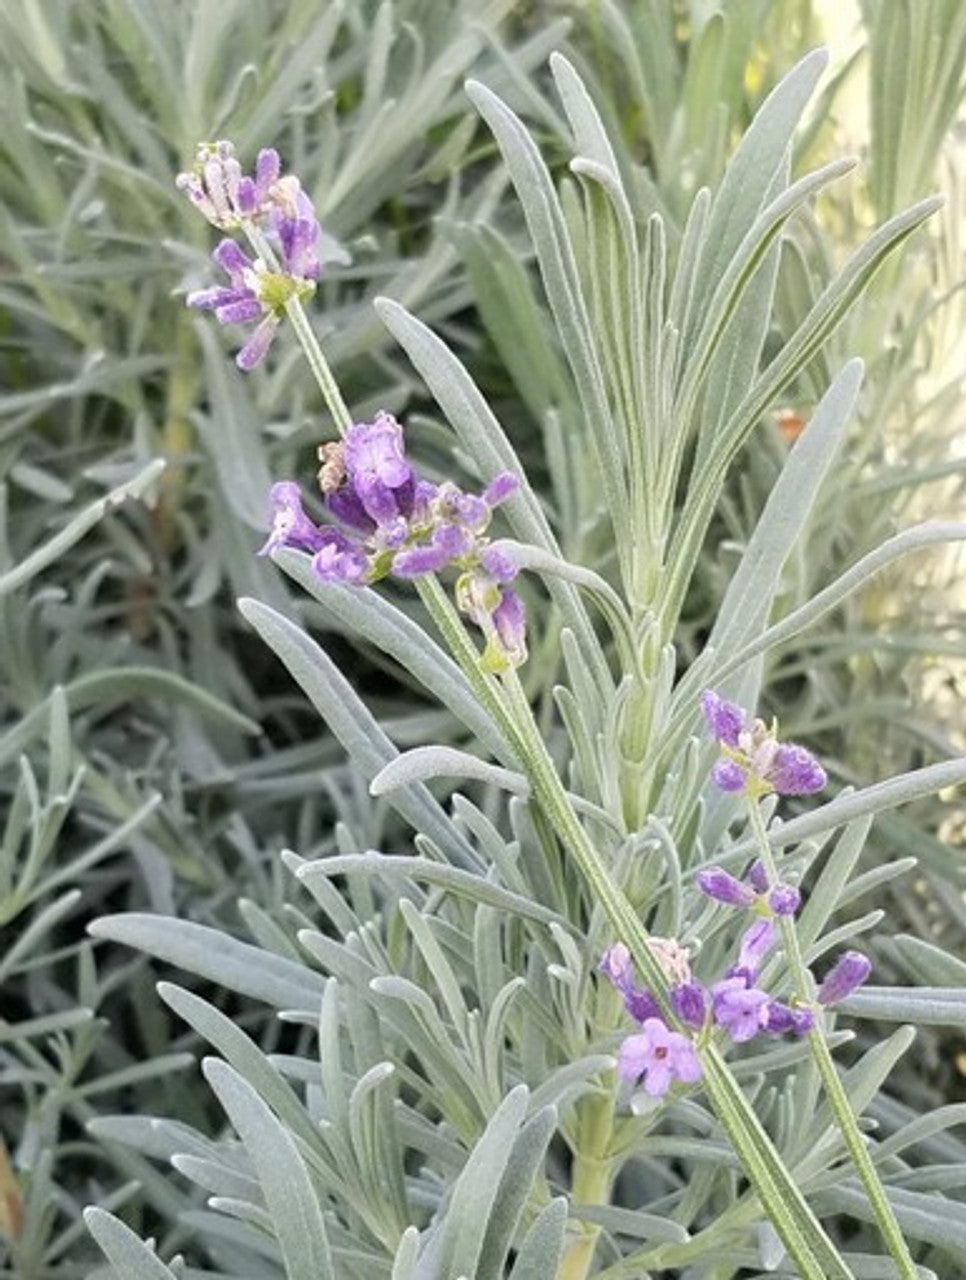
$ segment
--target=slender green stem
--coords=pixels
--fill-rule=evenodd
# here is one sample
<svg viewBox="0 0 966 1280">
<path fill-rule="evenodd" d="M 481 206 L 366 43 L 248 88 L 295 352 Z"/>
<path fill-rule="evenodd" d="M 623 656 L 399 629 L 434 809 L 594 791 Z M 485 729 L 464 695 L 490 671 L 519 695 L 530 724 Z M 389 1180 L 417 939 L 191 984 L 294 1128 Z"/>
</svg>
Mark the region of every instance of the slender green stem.
<svg viewBox="0 0 966 1280">
<path fill-rule="evenodd" d="M 304 307 L 300 299 L 292 298 L 286 304 L 286 312 L 305 354 L 330 413 L 341 435 L 345 435 L 347 431 L 353 424 L 353 420 L 315 334 L 310 324 Z"/>
<path fill-rule="evenodd" d="M 571 1184 L 571 1197 L 578 1213 L 580 1205 L 599 1205 L 609 1203 L 615 1161 L 610 1153 L 613 1136 L 617 1087 L 616 1076 L 612 1073 L 605 1093 L 583 1098 L 578 1105 L 578 1121 Z M 555 1280 L 586 1280 L 596 1252 L 600 1229 L 596 1225 L 587 1227 L 569 1243 L 559 1266 Z"/>
<path fill-rule="evenodd" d="M 899 1270 L 901 1280 L 916 1280 L 918 1272 L 860 1129 L 849 1099 L 834 1063 L 821 1025 L 817 1023 L 808 1034 L 808 1043 L 821 1078 L 829 1104 L 850 1156 L 863 1183 L 885 1243 Z M 798 999 L 807 1005 L 813 1003 L 811 978 L 805 964 L 793 918 L 783 915 L 779 920 L 786 959 Z M 758 844 L 761 858 L 770 885 L 777 884 L 779 877 L 758 802 L 749 796 L 750 824 Z"/>
</svg>

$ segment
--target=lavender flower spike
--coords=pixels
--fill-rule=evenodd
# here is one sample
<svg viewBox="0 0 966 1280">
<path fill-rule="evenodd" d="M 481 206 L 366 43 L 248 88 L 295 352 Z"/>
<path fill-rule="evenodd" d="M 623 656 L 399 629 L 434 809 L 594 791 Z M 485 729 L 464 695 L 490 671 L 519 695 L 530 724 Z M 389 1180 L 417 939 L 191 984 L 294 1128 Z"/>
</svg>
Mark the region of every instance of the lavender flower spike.
<svg viewBox="0 0 966 1280">
<path fill-rule="evenodd" d="M 871 962 L 864 954 L 854 951 L 847 951 L 839 959 L 821 983 L 817 995 L 818 1002 L 824 1006 L 835 1005 L 844 1000 L 866 981 L 871 971 Z"/>
<path fill-rule="evenodd" d="M 693 1083 L 700 1079 L 702 1070 L 693 1046 L 684 1035 L 670 1030 L 660 1018 L 652 1017 L 645 1020 L 641 1032 L 627 1038 L 619 1048 L 619 1072 L 624 1079 L 635 1082 L 643 1078 L 644 1091 L 651 1097 L 663 1097 L 675 1079 L 685 1083 Z"/>
</svg>

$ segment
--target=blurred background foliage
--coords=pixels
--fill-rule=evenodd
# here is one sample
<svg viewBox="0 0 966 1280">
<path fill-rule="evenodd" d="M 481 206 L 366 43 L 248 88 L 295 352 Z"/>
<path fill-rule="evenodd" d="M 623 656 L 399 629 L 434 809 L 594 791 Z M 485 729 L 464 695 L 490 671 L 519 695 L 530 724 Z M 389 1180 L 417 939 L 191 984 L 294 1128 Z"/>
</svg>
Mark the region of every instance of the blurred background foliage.
<svg viewBox="0 0 966 1280">
<path fill-rule="evenodd" d="M 284 843 L 310 858 L 336 849 L 338 821 L 359 849 L 392 847 L 396 818 L 369 795 L 234 606 L 249 594 L 314 627 L 323 614 L 256 557 L 271 479 L 311 475 L 315 444 L 333 433 L 289 334 L 272 364 L 240 382 L 221 336 L 182 307 L 182 293 L 206 280 L 211 234 L 172 183 L 201 138 L 233 137 L 243 158 L 271 143 L 302 178 L 325 226 L 327 267 L 312 318 L 357 419 L 383 408 L 405 415 L 414 453 L 431 475 L 452 467 L 450 437 L 370 305 L 376 294 L 398 299 L 441 334 L 469 366 L 544 496 L 565 553 L 607 573 L 610 566 L 594 493 L 561 486 L 552 466 L 557 440 L 579 439 L 578 408 L 495 146 L 462 92 L 467 75 L 484 81 L 525 118 L 565 186 L 567 131 L 548 85 L 547 54 L 563 47 L 586 80 L 613 137 L 642 221 L 660 209 L 674 246 L 697 188 L 713 182 L 766 92 L 809 47 L 830 41 L 834 62 L 800 137 L 796 167 L 854 150 L 863 164 L 784 232 L 775 352 L 853 246 L 886 217 L 935 189 L 947 196 L 943 212 L 888 265 L 780 412 L 764 421 L 732 471 L 677 638 L 682 666 L 697 653 L 791 441 L 844 357 L 863 355 L 869 371 L 849 445 L 783 587 L 790 610 L 894 532 L 918 519 L 955 514 L 963 497 L 964 255 L 963 79 L 966 9 L 955 0 L 900 0 L 856 6 L 807 0 L 395 0 L 218 0 L 7 0 L 0 10 L 0 789 L 2 799 L 0 1017 L 0 1264 L 19 1280 L 82 1276 L 96 1255 L 78 1215 L 93 1200 L 178 1246 L 178 1218 L 197 1201 L 141 1156 L 86 1129 L 98 1113 L 129 1110 L 218 1125 L 208 1092 L 186 1087 L 197 1041 L 155 1001 L 146 962 L 85 941 L 84 924 L 105 910 L 148 909 L 217 925 L 285 954 L 298 915 L 276 855 Z M 764 709 L 819 749 L 845 783 L 872 780 L 964 749 L 960 710 L 966 685 L 961 556 L 954 550 L 905 561 L 770 664 Z M 886 910 L 893 927 L 964 953 L 964 815 L 945 797 L 878 821 L 868 857 L 917 855 L 916 893 L 879 888 L 866 905 Z M 458 725 L 400 678 L 376 650 L 339 639 L 326 616 L 327 642 L 396 744 L 459 738 Z M 942 1035 L 923 1039 L 924 1061 L 894 1083 L 897 1109 L 961 1097 L 966 1044 Z M 881 942 L 877 959 L 890 978 L 929 977 L 929 955 L 899 940 Z M 547 707 L 560 658 L 547 645 L 524 671 L 529 693 Z M 280 1032 L 263 1011 L 219 998 L 264 1046 Z"/>
</svg>

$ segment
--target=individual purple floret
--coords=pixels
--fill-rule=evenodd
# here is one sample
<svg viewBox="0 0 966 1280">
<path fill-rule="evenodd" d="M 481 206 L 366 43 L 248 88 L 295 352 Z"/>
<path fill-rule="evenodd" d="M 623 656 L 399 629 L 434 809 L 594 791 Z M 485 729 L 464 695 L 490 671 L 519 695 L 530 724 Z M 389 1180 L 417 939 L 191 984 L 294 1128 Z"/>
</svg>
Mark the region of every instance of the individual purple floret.
<svg viewBox="0 0 966 1280">
<path fill-rule="evenodd" d="M 756 799 L 773 792 L 782 795 L 807 795 L 819 791 L 827 784 L 827 775 L 815 757 L 802 746 L 778 742 L 774 726 L 769 729 L 762 720 L 750 718 L 742 708 L 723 699 L 712 690 L 706 690 L 701 696 L 701 709 L 708 729 L 721 748 L 722 758 L 712 769 L 712 779 L 721 790 L 732 793 L 745 792 Z"/>
<path fill-rule="evenodd" d="M 602 955 L 597 970 L 604 975 L 617 990 L 623 993 L 632 987 L 634 974 L 633 963 L 628 948 L 622 942 L 615 942 Z"/>
<path fill-rule="evenodd" d="M 268 538 L 257 554 L 267 555 L 283 546 L 289 546 L 312 552 L 318 551 L 324 544 L 323 531 L 305 514 L 298 485 L 290 481 L 280 481 L 273 485 L 270 491 L 272 518 L 272 527 Z"/>
<path fill-rule="evenodd" d="M 801 904 L 801 894 L 797 887 L 784 883 L 775 886 L 768 895 L 768 904 L 777 916 L 795 916 Z"/>
<path fill-rule="evenodd" d="M 813 794 L 823 789 L 827 782 L 826 772 L 812 754 L 804 747 L 794 744 L 782 744 L 775 753 L 769 779 L 773 788 L 778 794 L 791 796 Z"/>
<path fill-rule="evenodd" d="M 834 1005 L 844 1000 L 866 981 L 871 971 L 871 962 L 864 954 L 854 951 L 848 951 L 843 954 L 825 977 L 818 989 L 817 996 L 818 1002 L 824 1006 Z"/>
<path fill-rule="evenodd" d="M 747 983 L 744 978 L 737 976 L 724 979 L 711 987 L 713 1016 L 715 1023 L 724 1029 L 735 1043 L 745 1043 L 766 1027 L 769 1005 L 769 996 L 763 991 Z"/>
<path fill-rule="evenodd" d="M 682 1023 L 695 1030 L 703 1030 L 708 1010 L 708 994 L 700 984 L 692 980 L 674 987 L 670 990 L 670 1003 L 673 1010 Z"/>
<path fill-rule="evenodd" d="M 714 900 L 733 907 L 742 908 L 751 907 L 757 900 L 758 895 L 751 886 L 742 882 L 720 867 L 712 867 L 698 872 L 696 876 L 696 884 L 701 891 Z"/>
<path fill-rule="evenodd" d="M 815 1019 L 812 1011 L 805 1008 L 794 1008 L 777 1001 L 770 1001 L 765 1014 L 763 1028 L 767 1033 L 776 1035 L 791 1034 L 798 1036 L 804 1035 L 813 1028 Z"/>
<path fill-rule="evenodd" d="M 455 567 L 460 573 L 456 586 L 456 603 L 483 631 L 487 643 L 480 661 L 486 670 L 501 671 L 521 665 L 526 658 L 525 616 L 522 601 L 509 584 L 519 572 L 510 554 L 499 544 L 490 543 L 485 535 L 495 507 L 515 492 L 519 481 L 510 473 L 499 473 L 480 495 L 466 493 L 450 480 L 438 485 L 417 479 L 406 457 L 401 425 L 389 414 L 380 412 L 372 422 L 352 425 L 344 439 L 321 446 L 319 480 L 324 507 L 331 522 L 313 535 L 291 519 L 289 494 L 285 506 L 275 505 L 273 530 L 264 549 L 271 551 L 287 545 L 314 551 L 313 567 L 324 581 L 352 584 L 373 583 L 389 574 L 405 580 Z"/>
<path fill-rule="evenodd" d="M 643 1024 L 641 1032 L 625 1039 L 619 1049 L 619 1072 L 624 1079 L 635 1083 L 643 1078 L 643 1090 L 651 1097 L 663 1096 L 675 1080 L 685 1083 L 695 1083 L 701 1078 L 702 1070 L 693 1045 L 684 1035 L 670 1030 L 661 1018 L 649 1017 Z"/>
<path fill-rule="evenodd" d="M 708 728 L 715 740 L 721 744 L 735 747 L 739 746 L 739 737 L 745 728 L 746 716 L 742 708 L 721 698 L 717 693 L 709 689 L 701 695 L 700 706 Z"/>
</svg>

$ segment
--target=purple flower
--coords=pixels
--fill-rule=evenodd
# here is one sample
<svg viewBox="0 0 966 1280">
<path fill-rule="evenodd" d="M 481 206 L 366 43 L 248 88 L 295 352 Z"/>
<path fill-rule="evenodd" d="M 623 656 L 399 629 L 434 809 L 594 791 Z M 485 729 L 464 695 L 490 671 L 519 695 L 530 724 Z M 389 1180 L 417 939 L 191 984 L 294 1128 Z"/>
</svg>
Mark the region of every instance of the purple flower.
<svg viewBox="0 0 966 1280">
<path fill-rule="evenodd" d="M 518 594 L 508 586 L 519 571 L 510 553 L 484 536 L 495 506 L 515 490 L 518 481 L 508 473 L 500 473 L 480 495 L 467 494 L 451 481 L 437 485 L 417 479 L 406 457 L 401 426 L 390 414 L 382 412 L 372 422 L 353 424 L 342 440 L 321 445 L 318 454 L 321 465 L 318 475 L 324 506 L 333 523 L 321 531 L 303 518 L 297 488 L 292 484 L 272 497 L 276 508 L 274 527 L 265 550 L 288 544 L 314 552 L 313 567 L 323 580 L 354 584 L 375 582 L 389 574 L 406 580 L 455 566 L 461 571 L 456 586 L 457 606 L 482 628 L 486 642 L 480 664 L 489 671 L 502 671 L 521 665 L 527 657 L 524 605 Z M 250 273 L 254 267 L 229 240 L 226 260 L 234 271 Z"/>
<path fill-rule="evenodd" d="M 258 555 L 266 555 L 284 546 L 315 552 L 325 544 L 325 534 L 306 515 L 303 509 L 299 488 L 294 482 L 282 481 L 273 485 L 270 494 L 272 513 L 272 529 L 266 542 L 259 550 Z"/>
<path fill-rule="evenodd" d="M 776 792 L 783 795 L 803 795 L 812 794 L 823 789 L 827 783 L 827 774 L 812 754 L 804 747 L 790 743 L 781 745 L 775 755 L 770 776 L 771 785 Z"/>
<path fill-rule="evenodd" d="M 801 895 L 797 887 L 786 883 L 779 883 L 769 892 L 767 900 L 769 905 L 776 914 L 782 916 L 794 916 L 801 905 Z"/>
<path fill-rule="evenodd" d="M 635 1082 L 643 1078 L 644 1091 L 651 1097 L 663 1096 L 675 1079 L 685 1083 L 694 1083 L 701 1078 L 701 1066 L 692 1044 L 684 1035 L 670 1030 L 660 1018 L 652 1017 L 645 1020 L 641 1032 L 627 1038 L 619 1048 L 619 1072 L 624 1079 Z"/>
<path fill-rule="evenodd" d="M 871 971 L 871 962 L 864 954 L 854 951 L 847 951 L 839 959 L 823 980 L 818 990 L 817 997 L 820 1004 L 827 1006 L 836 1004 L 844 1000 L 866 981 Z"/>
<path fill-rule="evenodd" d="M 714 984 L 711 989 L 713 1014 L 715 1024 L 724 1029 L 735 1043 L 743 1043 L 753 1038 L 766 1024 L 769 1001 L 768 994 L 749 985 L 741 977 L 731 977 Z"/>
<path fill-rule="evenodd" d="M 281 177 L 279 156 L 273 149 L 259 152 L 254 178 L 243 174 L 229 142 L 200 145 L 194 170 L 178 175 L 177 184 L 213 225 L 225 230 L 258 224 L 272 252 L 265 251 L 268 261 L 250 259 L 233 240 L 223 240 L 212 254 L 215 262 L 229 277 L 230 285 L 192 292 L 185 300 L 190 307 L 212 310 L 221 324 L 256 323 L 255 330 L 236 356 L 237 365 L 248 372 L 264 358 L 289 302 L 311 296 L 321 269 L 316 249 L 320 230 L 311 204 L 294 176 Z"/>
<path fill-rule="evenodd" d="M 258 322 L 253 334 L 236 355 L 236 362 L 243 371 L 249 371 L 263 359 L 285 312 L 286 302 L 295 297 L 301 297 L 314 286 L 293 276 L 267 270 L 262 262 L 250 259 L 233 240 L 225 239 L 214 249 L 213 259 L 228 275 L 230 284 L 192 292 L 187 295 L 186 304 L 193 308 L 212 310 L 220 324 L 240 324 Z"/>
<path fill-rule="evenodd" d="M 615 942 L 602 955 L 597 969 L 606 977 L 617 990 L 624 992 L 629 989 L 633 981 L 633 965 L 628 948 L 622 942 Z"/>
<path fill-rule="evenodd" d="M 705 1023 L 708 1006 L 708 995 L 702 986 L 693 980 L 671 988 L 670 1005 L 683 1024 L 700 1031 Z"/>
<path fill-rule="evenodd" d="M 709 688 L 701 695 L 700 706 L 708 728 L 715 740 L 720 744 L 737 747 L 740 734 L 745 727 L 746 717 L 744 710 L 735 704 L 725 700 Z"/>
<path fill-rule="evenodd" d="M 738 967 L 756 973 L 764 957 L 774 944 L 776 937 L 775 927 L 769 919 L 761 919 L 754 922 L 745 933 L 740 941 Z"/>
<path fill-rule="evenodd" d="M 827 775 L 815 757 L 805 748 L 791 743 L 783 744 L 778 741 L 774 727 L 770 729 L 761 720 L 749 718 L 742 708 L 721 698 L 713 690 L 706 690 L 701 696 L 701 710 L 710 732 L 722 751 L 722 757 L 712 769 L 712 779 L 721 790 L 732 793 L 745 792 L 756 798 L 775 792 L 781 795 L 806 795 L 820 791 L 827 784 Z"/>
<path fill-rule="evenodd" d="M 811 1010 L 802 1008 L 793 1008 L 775 1000 L 768 1003 L 763 1029 L 768 1033 L 777 1035 L 789 1033 L 799 1036 L 805 1035 L 814 1025 L 814 1015 Z"/>
<path fill-rule="evenodd" d="M 754 890 L 759 894 L 763 894 L 769 889 L 769 883 L 766 871 L 764 865 L 760 859 L 756 859 L 749 868 L 746 874 L 746 878 Z"/>
<path fill-rule="evenodd" d="M 177 174 L 176 185 L 212 224 L 222 230 L 236 229 L 247 222 L 257 222 L 281 241 L 282 250 L 293 255 L 304 255 L 311 236 L 313 253 L 317 227 L 311 202 L 305 194 L 297 177 L 290 175 L 282 176 L 279 154 L 273 149 L 263 149 L 257 156 L 254 176 L 245 176 L 237 159 L 232 142 L 221 140 L 216 142 L 199 144 L 193 169 Z M 303 264 L 311 268 L 311 261 L 303 257 Z M 310 270 L 298 274 L 312 275 Z"/>
<path fill-rule="evenodd" d="M 739 880 L 720 867 L 711 867 L 697 873 L 696 882 L 699 889 L 708 896 L 717 901 L 733 907 L 748 908 L 755 903 L 757 896 L 753 888 Z"/>
<path fill-rule="evenodd" d="M 414 485 L 413 473 L 403 454 L 402 428 L 390 414 L 379 413 L 374 422 L 354 425 L 346 434 L 344 449 L 344 464 L 349 483 L 361 507 L 376 526 L 394 521 L 398 516 L 411 514 Z"/>
<path fill-rule="evenodd" d="M 312 567 L 317 576 L 323 581 L 351 585 L 356 585 L 364 581 L 369 569 L 369 560 L 362 551 L 341 532 L 330 527 L 322 531 L 324 542 L 313 558 Z"/>
</svg>

